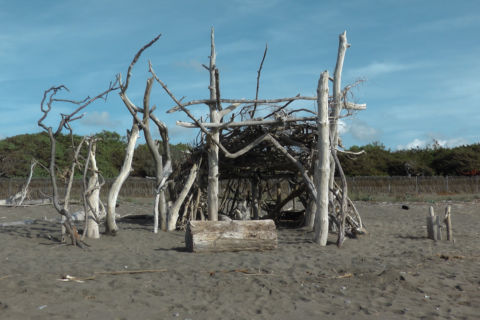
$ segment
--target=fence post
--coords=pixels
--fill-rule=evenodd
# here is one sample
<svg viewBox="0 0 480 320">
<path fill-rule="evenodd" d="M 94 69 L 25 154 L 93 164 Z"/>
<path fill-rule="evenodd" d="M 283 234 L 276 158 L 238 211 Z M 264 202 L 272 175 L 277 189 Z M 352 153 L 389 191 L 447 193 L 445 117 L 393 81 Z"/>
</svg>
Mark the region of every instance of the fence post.
<svg viewBox="0 0 480 320">
<path fill-rule="evenodd" d="M 418 180 L 418 175 L 414 178 L 416 178 L 415 181 L 415 190 L 417 194 L 419 193 Z"/>
<path fill-rule="evenodd" d="M 390 195 L 391 191 L 391 182 L 392 178 L 393 177 L 389 176 L 388 181 L 388 192 Z"/>
<path fill-rule="evenodd" d="M 446 185 L 446 193 L 450 192 L 449 191 L 449 179 L 447 174 L 445 181 Z"/>
<path fill-rule="evenodd" d="M 479 176 L 477 175 L 475 176 L 476 184 L 476 193 L 480 192 L 479 191 Z"/>
<path fill-rule="evenodd" d="M 6 198 L 12 195 L 12 191 L 11 190 L 12 188 L 11 183 L 12 179 L 10 177 L 8 180 L 8 193 L 6 197 Z"/>
</svg>

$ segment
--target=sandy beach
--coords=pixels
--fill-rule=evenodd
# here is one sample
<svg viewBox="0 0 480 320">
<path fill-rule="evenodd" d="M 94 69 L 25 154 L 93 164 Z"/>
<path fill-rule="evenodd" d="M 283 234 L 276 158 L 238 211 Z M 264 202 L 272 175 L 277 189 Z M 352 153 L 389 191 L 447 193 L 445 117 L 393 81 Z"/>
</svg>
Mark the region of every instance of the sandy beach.
<svg viewBox="0 0 480 320">
<path fill-rule="evenodd" d="M 152 234 L 152 221 L 137 219 L 119 221 L 120 232 L 116 237 L 104 236 L 99 240 L 88 240 L 89 248 L 81 249 L 59 243 L 60 225 L 41 219 L 58 217 L 52 206 L 12 208 L 0 208 L 0 223 L 29 219 L 36 220 L 30 225 L 0 228 L 0 319 L 308 319 L 478 319 L 480 315 L 480 233 L 479 228 L 480 202 L 451 203 L 455 243 L 444 241 L 435 242 L 426 238 L 425 219 L 430 203 L 382 203 L 356 202 L 369 233 L 357 239 L 347 239 L 342 249 L 334 246 L 335 234 L 330 235 L 330 245 L 322 248 L 311 242 L 312 234 L 300 229 L 278 229 L 278 249 L 272 251 L 198 254 L 185 252 L 184 232 Z M 149 214 L 149 204 L 123 202 L 118 209 L 118 214 Z M 435 213 L 443 215 L 447 202 L 434 203 Z M 410 210 L 402 210 L 402 204 L 408 205 Z"/>
</svg>

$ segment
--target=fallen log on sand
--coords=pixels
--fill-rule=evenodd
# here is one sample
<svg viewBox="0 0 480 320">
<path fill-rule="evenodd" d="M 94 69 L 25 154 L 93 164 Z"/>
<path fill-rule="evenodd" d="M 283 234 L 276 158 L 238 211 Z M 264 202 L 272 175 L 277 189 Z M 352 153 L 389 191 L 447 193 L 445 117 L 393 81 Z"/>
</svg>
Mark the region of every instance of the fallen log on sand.
<svg viewBox="0 0 480 320">
<path fill-rule="evenodd" d="M 277 248 L 277 234 L 275 225 L 273 220 L 262 220 L 240 221 L 231 220 L 233 221 L 190 221 L 187 226 L 185 237 L 186 246 L 188 251 L 193 252 L 213 252 L 232 251 L 255 250 L 269 250 Z"/>
</svg>

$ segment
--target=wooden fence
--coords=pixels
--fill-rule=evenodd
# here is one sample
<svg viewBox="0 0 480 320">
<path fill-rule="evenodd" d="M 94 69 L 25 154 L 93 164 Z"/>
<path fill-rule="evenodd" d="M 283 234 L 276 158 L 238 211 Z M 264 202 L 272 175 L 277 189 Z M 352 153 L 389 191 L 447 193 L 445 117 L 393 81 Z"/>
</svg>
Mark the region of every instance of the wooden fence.
<svg viewBox="0 0 480 320">
<path fill-rule="evenodd" d="M 404 177 L 398 176 L 392 177 L 386 176 L 384 177 L 348 177 L 347 180 L 350 192 L 355 192 L 369 194 L 404 194 L 408 193 L 417 194 L 474 194 L 479 193 L 480 185 L 479 176 L 426 176 Z"/>
<path fill-rule="evenodd" d="M 154 195 L 154 181 L 147 179 L 130 177 L 125 182 L 119 194 L 122 197 L 149 197 Z M 52 194 L 51 187 L 51 182 L 49 178 L 33 178 L 30 184 L 29 191 L 30 198 L 35 199 L 44 198 Z M 20 191 L 26 180 L 25 178 L 12 178 L 10 179 L 0 178 L 0 199 L 3 199 Z M 81 199 L 83 184 L 82 179 L 75 180 L 72 189 L 72 199 Z M 101 190 L 101 196 L 106 197 L 109 189 L 115 179 L 106 179 L 105 184 Z M 64 195 L 66 186 L 61 183 L 58 183 L 59 193 L 60 196 Z"/>
<path fill-rule="evenodd" d="M 372 194 L 478 194 L 480 190 L 480 177 L 452 176 L 410 177 L 386 177 L 347 177 L 347 181 L 350 193 Z M 142 178 L 129 177 L 120 192 L 120 196 L 125 197 L 149 197 L 154 195 L 154 181 Z M 20 190 L 27 179 L 22 178 L 0 178 L 0 199 L 4 199 Z M 43 198 L 51 194 L 51 187 L 49 178 L 35 178 L 31 180 L 30 189 L 30 198 L 34 199 Z M 72 198 L 76 199 L 80 199 L 82 190 L 82 180 L 75 180 L 72 190 Z M 102 196 L 106 196 L 109 189 L 114 179 L 108 179 L 102 189 Z M 60 195 L 64 194 L 65 188 L 63 185 L 59 184 Z"/>
</svg>

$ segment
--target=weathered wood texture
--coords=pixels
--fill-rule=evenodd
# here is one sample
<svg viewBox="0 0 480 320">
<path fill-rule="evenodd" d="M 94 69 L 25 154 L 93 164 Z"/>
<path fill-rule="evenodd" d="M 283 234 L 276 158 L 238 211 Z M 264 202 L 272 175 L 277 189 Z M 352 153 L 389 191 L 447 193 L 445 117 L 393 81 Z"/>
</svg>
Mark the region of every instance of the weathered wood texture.
<svg viewBox="0 0 480 320">
<path fill-rule="evenodd" d="M 329 192 L 330 166 L 330 144 L 328 112 L 328 80 L 329 76 L 328 71 L 324 71 L 321 75 L 318 85 L 317 94 L 319 98 L 317 102 L 318 112 L 317 127 L 318 125 L 317 153 L 317 157 L 315 167 L 315 183 L 317 191 L 315 221 L 314 227 L 315 231 L 314 241 L 322 246 L 326 246 L 327 242 L 329 226 L 328 216 L 329 202 Z"/>
<path fill-rule="evenodd" d="M 212 252 L 233 251 L 256 250 L 269 250 L 277 248 L 277 234 L 275 225 L 273 220 L 235 221 L 190 221 L 187 226 L 185 237 L 186 246 L 188 251 L 193 252 Z"/>
<path fill-rule="evenodd" d="M 453 233 L 451 219 L 451 207 L 452 206 L 448 205 L 445 210 L 445 218 L 444 220 L 446 225 L 447 235 L 447 240 L 450 241 L 454 241 L 453 237 Z"/>
<path fill-rule="evenodd" d="M 442 227 L 439 216 L 435 216 L 434 210 L 432 206 L 429 209 L 429 214 L 427 217 L 427 236 L 429 239 L 437 241 L 438 240 L 442 240 Z"/>
</svg>

